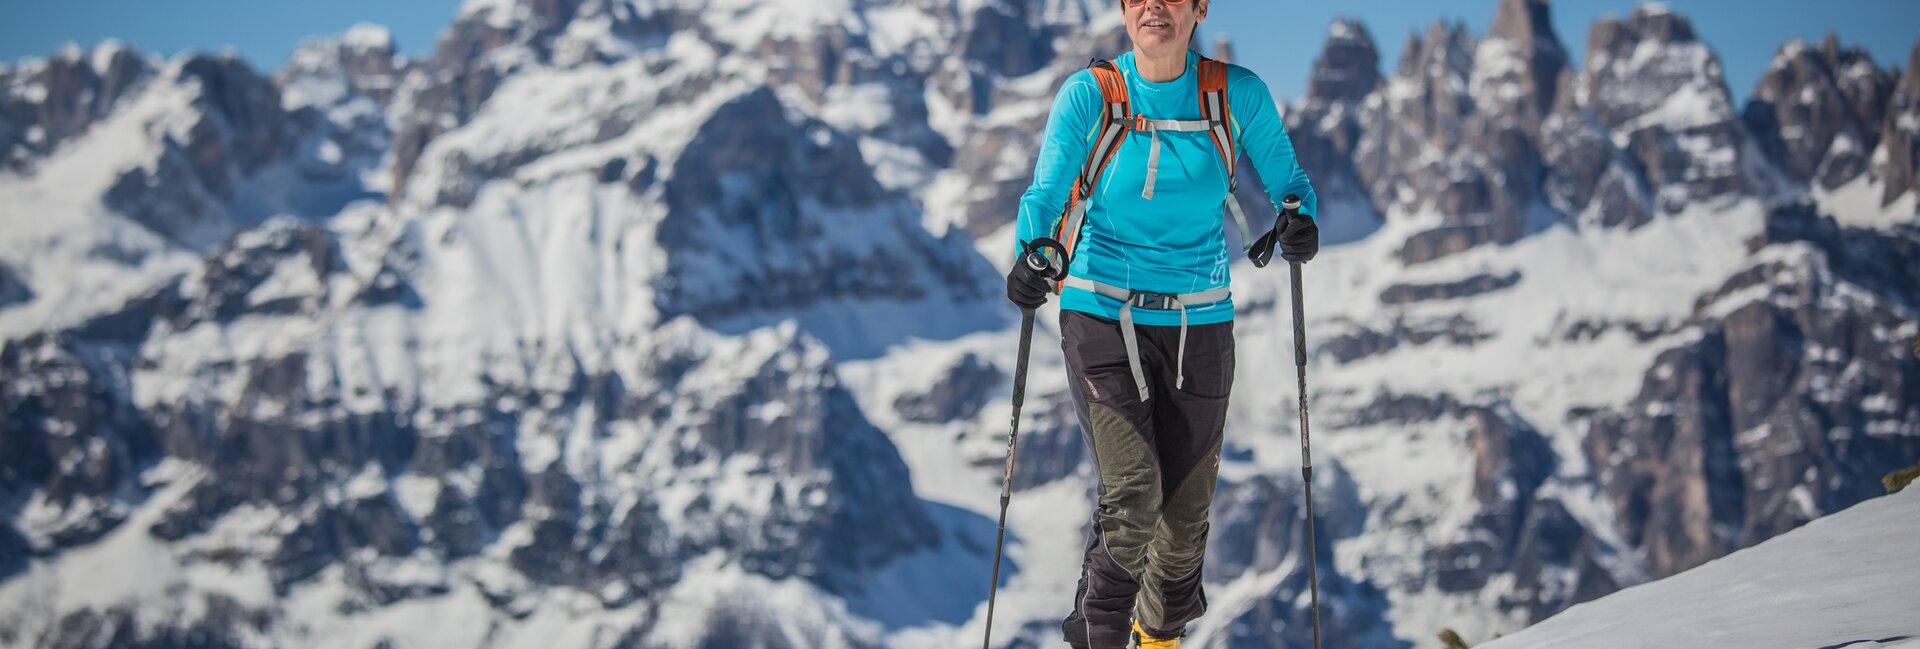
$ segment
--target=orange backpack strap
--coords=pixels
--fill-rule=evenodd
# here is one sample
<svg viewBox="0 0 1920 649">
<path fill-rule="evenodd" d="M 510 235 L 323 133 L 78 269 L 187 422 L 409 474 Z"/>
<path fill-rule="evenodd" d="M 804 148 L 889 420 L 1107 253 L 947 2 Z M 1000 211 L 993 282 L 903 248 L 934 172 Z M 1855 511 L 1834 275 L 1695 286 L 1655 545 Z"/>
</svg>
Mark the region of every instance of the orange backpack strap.
<svg viewBox="0 0 1920 649">
<path fill-rule="evenodd" d="M 1132 118 L 1126 81 L 1116 66 L 1110 60 L 1094 60 L 1089 67 L 1101 91 L 1103 103 L 1095 139 L 1081 173 L 1075 181 L 1069 200 L 1056 224 L 1052 238 L 1061 243 L 1066 252 L 1067 259 L 1056 260 L 1066 267 L 1077 245 L 1085 220 L 1089 200 L 1101 174 L 1117 152 L 1128 129 Z M 1060 292 L 1062 284 L 1056 281 L 1055 292 Z"/>
<path fill-rule="evenodd" d="M 1209 123 L 1210 133 L 1218 151 L 1225 163 L 1231 189 L 1235 184 L 1237 152 L 1231 133 L 1230 105 L 1227 96 L 1227 65 L 1219 61 L 1201 57 L 1198 66 L 1201 118 Z"/>
<path fill-rule="evenodd" d="M 1238 151 L 1233 136 L 1230 104 L 1227 92 L 1227 64 L 1202 56 L 1198 65 L 1199 96 L 1202 119 L 1208 122 L 1208 130 L 1226 169 L 1229 185 L 1225 201 L 1227 210 L 1240 231 L 1243 250 L 1252 245 L 1252 234 L 1236 196 Z"/>
</svg>

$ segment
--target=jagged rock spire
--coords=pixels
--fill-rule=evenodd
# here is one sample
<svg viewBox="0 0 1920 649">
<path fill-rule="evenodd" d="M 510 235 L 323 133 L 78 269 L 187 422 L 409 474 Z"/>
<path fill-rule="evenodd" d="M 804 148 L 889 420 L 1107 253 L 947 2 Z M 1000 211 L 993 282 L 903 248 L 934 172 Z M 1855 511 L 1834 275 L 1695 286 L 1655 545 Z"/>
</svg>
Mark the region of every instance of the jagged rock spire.
<svg viewBox="0 0 1920 649">
<path fill-rule="evenodd" d="M 1363 99 L 1379 85 L 1380 79 L 1378 49 L 1372 36 L 1360 21 L 1348 18 L 1339 18 L 1329 26 L 1326 43 L 1312 70 L 1307 91 L 1308 101 L 1358 101 Z"/>
</svg>

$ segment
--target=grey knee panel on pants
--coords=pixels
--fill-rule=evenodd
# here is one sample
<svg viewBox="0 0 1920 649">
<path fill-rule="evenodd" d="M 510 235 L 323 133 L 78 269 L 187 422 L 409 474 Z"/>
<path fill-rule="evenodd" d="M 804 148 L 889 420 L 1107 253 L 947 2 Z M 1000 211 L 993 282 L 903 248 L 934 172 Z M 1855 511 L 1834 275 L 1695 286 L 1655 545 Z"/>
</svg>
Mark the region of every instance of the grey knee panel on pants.
<svg viewBox="0 0 1920 649">
<path fill-rule="evenodd" d="M 1114 558 L 1129 574 L 1137 576 L 1143 572 L 1150 544 L 1156 532 L 1162 509 L 1161 476 L 1154 450 L 1134 424 L 1110 408 L 1094 403 L 1089 409 L 1093 450 L 1102 486 L 1096 518 L 1105 536 L 1107 548 Z"/>
</svg>

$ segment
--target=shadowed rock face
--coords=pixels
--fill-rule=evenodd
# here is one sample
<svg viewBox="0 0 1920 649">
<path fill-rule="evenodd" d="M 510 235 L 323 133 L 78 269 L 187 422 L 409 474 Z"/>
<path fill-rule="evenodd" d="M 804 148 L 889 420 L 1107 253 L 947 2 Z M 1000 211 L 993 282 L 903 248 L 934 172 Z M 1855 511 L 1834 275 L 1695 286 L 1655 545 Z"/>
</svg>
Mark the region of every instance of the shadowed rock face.
<svg viewBox="0 0 1920 649">
<path fill-rule="evenodd" d="M 213 357 L 189 368 L 160 355 L 184 335 L 257 326 L 265 318 L 329 317 L 334 289 L 360 298 L 398 288 L 375 289 L 384 271 L 358 285 L 351 279 L 336 235 L 321 227 L 281 221 L 243 233 L 211 254 L 199 269 L 109 314 L 68 330 L 5 342 L 0 353 L 0 500 L 31 495 L 59 517 L 57 526 L 31 522 L 35 547 L 14 519 L 0 526 L 0 580 L 17 572 L 28 554 L 58 554 L 123 528 L 130 511 L 162 493 L 178 492 L 137 535 L 190 543 L 243 512 L 270 511 L 273 524 L 252 534 L 210 540 L 180 561 L 260 564 L 275 592 L 285 594 L 336 567 L 369 606 L 440 594 L 459 584 L 387 575 L 380 561 L 402 557 L 447 561 L 496 550 L 530 587 L 491 583 L 481 586 L 492 605 L 509 612 L 542 586 L 569 586 L 621 607 L 677 584 L 688 557 L 722 551 L 754 574 L 809 580 L 834 593 L 855 593 L 872 568 L 941 543 L 896 451 L 839 385 L 825 351 L 792 332 L 759 335 L 760 353 L 715 363 L 715 351 L 664 344 L 624 375 L 589 371 L 568 351 L 536 362 L 556 364 L 560 388 L 536 388 L 516 380 L 488 377 L 476 404 L 452 407 L 408 405 L 389 394 L 389 409 L 364 412 L 342 407 L 349 394 L 323 344 L 260 357 Z M 750 505 L 711 496 L 676 504 L 671 525 L 654 486 L 610 485 L 595 467 L 536 462 L 521 449 L 560 441 L 552 425 L 590 415 L 597 440 L 622 423 L 641 424 L 657 452 L 618 471 L 645 477 L 644 467 L 660 467 L 700 493 L 764 488 L 765 499 Z M 201 386 L 185 397 L 135 405 L 133 385 L 178 382 Z M 702 473 L 724 461 L 755 465 L 743 477 Z M 432 485 L 425 498 L 402 503 L 400 483 Z M 739 379 L 688 381 L 690 374 L 725 370 Z M 377 264 L 381 269 L 405 268 L 403 251 Z M 191 470 L 153 473 L 160 463 Z"/>
<path fill-rule="evenodd" d="M 1355 166 L 1355 152 L 1363 135 L 1361 103 L 1374 93 L 1381 83 L 1378 52 L 1374 39 L 1363 24 L 1342 18 L 1329 27 L 1326 44 L 1313 66 L 1305 102 L 1285 115 L 1289 136 L 1302 169 L 1308 173 L 1322 201 L 1341 198 L 1371 201 L 1370 195 Z M 1264 183 L 1250 164 L 1240 167 L 1239 197 L 1252 227 L 1271 222 L 1277 212 L 1264 193 Z"/>
<path fill-rule="evenodd" d="M 1591 28 L 1581 90 L 1594 117 L 1626 142 L 1625 150 L 1642 167 L 1662 209 L 1676 212 L 1684 203 L 1736 195 L 1763 195 L 1772 189 L 1768 179 L 1751 172 L 1747 163 L 1749 139 L 1734 110 L 1734 101 L 1727 91 L 1719 59 L 1704 42 L 1699 41 L 1687 19 L 1655 5 L 1643 5 L 1625 20 L 1602 19 Z"/>
<path fill-rule="evenodd" d="M 136 93 L 153 74 L 153 66 L 136 52 L 116 43 L 107 43 L 90 50 L 69 49 L 52 57 L 36 68 L 12 68 L 0 70 L 0 168 L 18 172 L 28 171 L 35 160 L 78 135 L 119 106 L 121 100 Z M 34 88 L 38 92 L 20 92 L 15 89 Z"/>
<path fill-rule="evenodd" d="M 1472 89 L 1481 109 L 1518 122 L 1531 135 L 1538 137 L 1540 123 L 1556 102 L 1561 75 L 1569 69 L 1568 55 L 1552 28 L 1549 4 L 1544 0 L 1505 0 L 1499 4 L 1487 38 L 1475 53 L 1480 63 L 1472 80 Z M 1487 65 L 1494 61 L 1511 62 L 1506 65 Z"/>
<path fill-rule="evenodd" d="M 1402 305 L 1431 300 L 1453 300 L 1501 290 L 1517 284 L 1521 277 L 1517 271 L 1502 275 L 1480 274 L 1459 281 L 1434 284 L 1396 284 L 1383 290 L 1379 298 L 1383 304 Z"/>
<path fill-rule="evenodd" d="M 1442 226 L 1410 237 L 1398 254 L 1405 263 L 1420 263 L 1489 243 L 1510 243 L 1527 234 L 1545 170 L 1540 137 L 1542 119 L 1559 94 L 1559 79 L 1566 67 L 1566 54 L 1547 24 L 1545 3 L 1509 0 L 1499 6 L 1496 31 L 1479 40 L 1460 25 L 1434 24 L 1424 35 L 1410 38 L 1394 76 L 1366 104 L 1353 164 L 1376 207 L 1441 214 Z"/>
<path fill-rule="evenodd" d="M 1224 631 L 1230 646 L 1280 649 L 1312 645 L 1313 611 L 1311 604 L 1305 530 L 1306 524 L 1301 483 L 1262 476 L 1243 482 L 1222 481 L 1215 496 L 1207 564 L 1203 568 L 1209 582 L 1218 583 L 1258 575 L 1273 590 L 1227 623 Z M 1367 512 L 1350 477 L 1334 462 L 1320 464 L 1315 487 L 1316 543 L 1322 633 L 1364 647 L 1408 647 L 1394 636 L 1394 630 L 1385 615 L 1389 605 L 1384 591 L 1374 583 L 1335 570 L 1330 548 L 1341 539 L 1359 533 Z"/>
<path fill-rule="evenodd" d="M 904 395 L 895 400 L 894 408 L 907 420 L 918 422 L 944 422 L 973 419 L 1007 377 L 995 367 L 982 361 L 978 356 L 970 353 L 961 358 L 927 393 Z"/>
<path fill-rule="evenodd" d="M 1705 332 L 1699 341 L 1661 353 L 1635 400 L 1624 409 L 1596 417 L 1585 445 L 1627 537 L 1657 576 L 1672 574 L 1765 539 L 1880 492 L 1879 477 L 1920 455 L 1920 442 L 1910 432 L 1920 429 L 1920 366 L 1895 339 L 1920 296 L 1914 292 L 1915 271 L 1905 261 L 1920 253 L 1920 233 L 1909 228 L 1894 234 L 1844 229 L 1801 208 L 1788 206 L 1771 214 L 1765 242 L 1804 242 L 1817 248 L 1802 263 L 1768 262 L 1753 267 L 1701 301 L 1694 324 Z M 1740 291 L 1765 286 L 1764 298 L 1740 298 Z M 1863 287 L 1874 297 L 1849 298 Z"/>
<path fill-rule="evenodd" d="M 1865 51 L 1855 48 L 1843 48 L 1832 34 L 1816 48 L 1797 39 L 1784 46 L 1754 90 L 1744 112 L 1745 122 L 1769 157 L 1795 182 L 1815 182 L 1831 190 L 1867 172 L 1873 152 L 1878 146 L 1895 78 L 1878 68 Z"/>
<path fill-rule="evenodd" d="M 183 62 L 172 82 L 197 88 L 198 94 L 192 103 L 193 121 L 183 138 L 165 137 L 157 161 L 125 170 L 110 187 L 102 199 L 110 207 L 162 235 L 188 247 L 205 249 L 225 238 L 238 225 L 226 206 L 251 174 L 289 158 L 292 128 L 280 102 L 281 90 L 273 81 L 256 73 L 243 61 L 231 55 L 194 55 Z"/>
<path fill-rule="evenodd" d="M 15 270 L 4 264 L 0 264 L 0 310 L 15 304 L 22 303 L 32 299 L 34 293 L 31 289 Z"/>
<path fill-rule="evenodd" d="M 1379 54 L 1373 37 L 1363 24 L 1353 20 L 1339 19 L 1330 26 L 1326 42 L 1320 55 L 1315 61 L 1308 83 L 1307 95 L 1308 101 L 1355 102 L 1363 100 L 1377 89 L 1380 82 Z"/>
<path fill-rule="evenodd" d="M 1889 203 L 1920 186 L 1920 42 L 1916 42 L 1913 52 L 1889 102 L 1881 136 L 1888 156 L 1880 174 L 1887 182 L 1882 203 Z"/>
<path fill-rule="evenodd" d="M 658 240 L 669 253 L 668 271 L 657 286 L 656 304 L 664 318 L 686 313 L 707 320 L 757 312 L 797 310 L 838 300 L 914 300 L 944 293 L 964 301 L 984 296 L 972 251 L 939 242 L 906 216 L 912 207 L 902 196 L 886 191 L 874 181 L 855 141 L 814 121 L 791 123 L 773 90 L 762 88 L 736 98 L 718 110 L 676 162 L 663 193 L 669 212 L 660 225 Z"/>
</svg>

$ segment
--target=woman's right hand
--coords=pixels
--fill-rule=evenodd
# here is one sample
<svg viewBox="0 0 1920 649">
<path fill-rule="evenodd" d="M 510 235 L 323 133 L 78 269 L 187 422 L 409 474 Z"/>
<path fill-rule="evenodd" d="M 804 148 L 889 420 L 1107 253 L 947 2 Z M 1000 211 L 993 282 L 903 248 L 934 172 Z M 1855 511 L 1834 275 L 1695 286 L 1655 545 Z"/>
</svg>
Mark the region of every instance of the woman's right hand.
<svg viewBox="0 0 1920 649">
<path fill-rule="evenodd" d="M 1009 300 L 1023 309 L 1036 309 L 1045 304 L 1048 295 L 1052 290 L 1052 282 L 1028 264 L 1020 260 L 1016 260 L 1007 276 L 1007 295 Z"/>
</svg>

